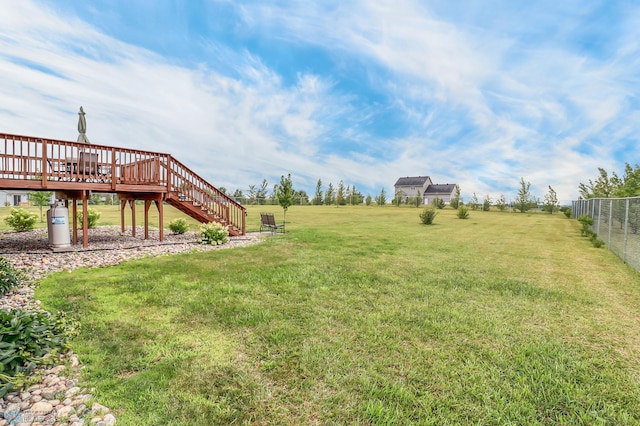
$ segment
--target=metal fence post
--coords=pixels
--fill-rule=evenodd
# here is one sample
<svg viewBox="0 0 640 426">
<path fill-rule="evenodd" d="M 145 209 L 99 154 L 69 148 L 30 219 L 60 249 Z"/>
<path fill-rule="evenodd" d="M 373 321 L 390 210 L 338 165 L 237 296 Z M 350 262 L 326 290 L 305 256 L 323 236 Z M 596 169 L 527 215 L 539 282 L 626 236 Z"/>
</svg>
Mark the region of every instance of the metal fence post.
<svg viewBox="0 0 640 426">
<path fill-rule="evenodd" d="M 608 234 L 608 239 L 607 246 L 610 247 L 611 247 L 611 233 L 613 214 L 613 201 L 611 198 L 610 202 L 609 215 Z"/>
<path fill-rule="evenodd" d="M 602 199 L 599 199 L 598 202 L 598 214 L 597 218 L 596 235 L 598 235 L 599 238 L 600 236 L 600 222 L 601 216 L 602 210 L 601 212 L 602 204 Z"/>
<path fill-rule="evenodd" d="M 624 238 L 623 255 L 622 260 L 626 263 L 627 246 L 628 236 L 628 232 L 629 210 L 629 203 L 630 201 L 627 197 L 625 205 L 624 233 Z"/>
</svg>

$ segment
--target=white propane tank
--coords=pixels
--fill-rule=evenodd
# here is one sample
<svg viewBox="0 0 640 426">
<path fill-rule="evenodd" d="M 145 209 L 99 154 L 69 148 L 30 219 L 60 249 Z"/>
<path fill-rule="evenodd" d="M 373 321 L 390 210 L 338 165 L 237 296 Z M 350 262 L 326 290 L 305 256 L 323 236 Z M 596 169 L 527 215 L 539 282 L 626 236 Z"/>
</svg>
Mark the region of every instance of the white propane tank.
<svg viewBox="0 0 640 426">
<path fill-rule="evenodd" d="M 62 205 L 58 204 L 52 206 L 49 212 L 48 216 L 50 220 L 49 228 L 50 228 L 50 243 L 53 249 L 70 247 L 70 235 L 68 215 L 68 209 Z"/>
</svg>

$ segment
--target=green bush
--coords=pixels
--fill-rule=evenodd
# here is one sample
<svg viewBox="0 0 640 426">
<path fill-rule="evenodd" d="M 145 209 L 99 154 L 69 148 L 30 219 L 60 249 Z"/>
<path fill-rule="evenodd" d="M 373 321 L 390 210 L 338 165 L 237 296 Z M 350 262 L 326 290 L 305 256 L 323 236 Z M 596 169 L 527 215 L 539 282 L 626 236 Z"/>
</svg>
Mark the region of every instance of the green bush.
<svg viewBox="0 0 640 426">
<path fill-rule="evenodd" d="M 596 238 L 591 238 L 592 243 L 594 247 L 599 248 L 603 247 L 605 244 L 605 243 L 602 239 L 595 237 Z"/>
<path fill-rule="evenodd" d="M 462 205 L 460 205 L 457 210 L 457 217 L 460 219 L 467 219 L 469 216 L 469 210 L 466 206 Z"/>
<path fill-rule="evenodd" d="M 188 226 L 187 221 L 183 218 L 179 218 L 175 219 L 169 223 L 169 229 L 175 234 L 183 234 L 188 230 Z"/>
<path fill-rule="evenodd" d="M 582 214 L 584 215 L 579 216 L 577 220 L 581 223 L 582 228 L 581 229 L 581 235 L 586 237 L 590 237 L 593 232 L 591 231 L 589 227 L 594 224 L 593 223 L 593 219 L 587 214 Z"/>
<path fill-rule="evenodd" d="M 14 288 L 19 287 L 24 278 L 22 274 L 14 268 L 6 258 L 0 256 L 0 296 L 4 295 L 10 290 Z"/>
<path fill-rule="evenodd" d="M 228 241 L 228 231 L 227 227 L 221 224 L 214 222 L 210 222 L 201 226 L 200 231 L 202 238 L 200 241 L 203 244 L 209 244 L 214 245 L 223 244 Z"/>
<path fill-rule="evenodd" d="M 19 310 L 11 310 L 1 309 L 0 314 L 0 398 L 5 395 L 39 364 L 43 364 L 45 360 L 45 355 L 67 349 L 67 342 L 69 338 L 76 334 L 78 324 L 67 319 L 62 313 L 55 317 L 46 312 L 27 312 Z"/>
<path fill-rule="evenodd" d="M 571 208 L 567 208 L 563 210 L 563 212 L 566 218 L 570 218 L 571 216 L 571 212 L 572 214 Z"/>
<path fill-rule="evenodd" d="M 444 209 L 445 205 L 445 204 L 444 200 L 438 197 L 435 197 L 433 200 L 433 206 L 438 209 Z"/>
<path fill-rule="evenodd" d="M 5 222 L 9 227 L 17 232 L 21 232 L 28 231 L 34 229 L 37 219 L 37 215 L 30 213 L 24 209 L 20 208 L 12 208 L 10 215 L 4 218 Z"/>
<path fill-rule="evenodd" d="M 98 220 L 100 217 L 100 212 L 92 208 L 88 208 L 87 211 L 88 228 L 94 228 L 97 226 Z M 80 225 L 83 221 L 83 214 L 81 211 L 78 215 L 78 219 Z"/>
<path fill-rule="evenodd" d="M 420 218 L 423 224 L 429 225 L 433 224 L 433 222 L 437 214 L 437 213 L 434 207 L 432 206 L 433 207 L 428 207 L 424 208 L 422 212 L 419 215 Z"/>
</svg>

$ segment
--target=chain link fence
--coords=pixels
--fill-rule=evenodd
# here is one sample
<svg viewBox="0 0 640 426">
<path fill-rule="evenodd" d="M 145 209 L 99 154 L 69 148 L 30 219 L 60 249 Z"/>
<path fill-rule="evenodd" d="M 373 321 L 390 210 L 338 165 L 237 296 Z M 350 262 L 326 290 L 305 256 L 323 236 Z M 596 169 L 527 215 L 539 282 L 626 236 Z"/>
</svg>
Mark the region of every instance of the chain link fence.
<svg viewBox="0 0 640 426">
<path fill-rule="evenodd" d="M 596 233 L 598 237 L 604 241 L 608 248 L 618 255 L 625 262 L 640 272 L 640 196 L 631 198 L 596 198 L 572 202 L 572 214 L 575 219 L 586 214 L 593 219 L 592 231 Z"/>
</svg>

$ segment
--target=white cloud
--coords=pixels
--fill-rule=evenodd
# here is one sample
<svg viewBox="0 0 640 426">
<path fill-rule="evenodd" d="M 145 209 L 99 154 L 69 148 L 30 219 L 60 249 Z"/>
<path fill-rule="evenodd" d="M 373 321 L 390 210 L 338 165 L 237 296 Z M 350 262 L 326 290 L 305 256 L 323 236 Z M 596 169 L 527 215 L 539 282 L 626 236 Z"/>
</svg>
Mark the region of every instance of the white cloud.
<svg viewBox="0 0 640 426">
<path fill-rule="evenodd" d="M 589 56 L 584 49 L 571 49 L 571 43 L 579 32 L 582 14 L 591 13 L 588 8 L 578 10 L 577 4 L 560 6 L 565 27 L 552 12 L 530 16 L 531 8 L 512 19 L 513 6 L 488 25 L 468 16 L 463 22 L 423 1 L 391 1 L 316 3 L 294 1 L 277 8 L 271 3 L 248 4 L 225 2 L 226 7 L 237 7 L 245 32 L 292 49 L 311 46 L 325 52 L 335 69 L 326 71 L 293 62 L 293 81 L 280 74 L 260 52 L 226 46 L 216 39 L 197 40 L 209 57 L 194 67 L 109 37 L 87 23 L 26 0 L 4 5 L 5 23 L 0 31 L 0 131 L 74 140 L 78 106 L 83 105 L 87 113 L 88 135 L 94 142 L 170 153 L 216 185 L 243 189 L 266 178 L 272 183 L 288 172 L 311 193 L 318 178 L 336 184 L 341 180 L 371 190 L 390 189 L 398 176 L 428 174 L 437 182 L 458 182 L 468 195 L 516 191 L 520 175 L 544 191 L 551 184 L 563 201 L 577 196 L 577 184 L 593 176 L 598 167 L 620 169 L 620 155 L 637 133 L 639 105 L 635 93 L 640 80 L 637 39 L 640 30 L 628 24 L 619 36 L 619 47 L 607 55 Z M 370 103 L 341 82 L 347 76 L 370 88 L 376 100 Z M 377 132 L 387 116 L 395 116 L 399 134 Z M 555 29 L 560 40 L 548 38 L 532 43 L 528 37 L 544 37 L 544 29 Z M 629 22 L 640 15 L 637 8 L 628 10 Z"/>
</svg>

